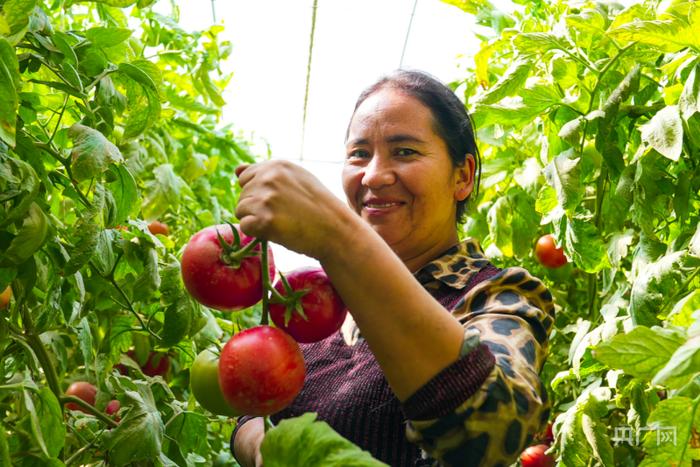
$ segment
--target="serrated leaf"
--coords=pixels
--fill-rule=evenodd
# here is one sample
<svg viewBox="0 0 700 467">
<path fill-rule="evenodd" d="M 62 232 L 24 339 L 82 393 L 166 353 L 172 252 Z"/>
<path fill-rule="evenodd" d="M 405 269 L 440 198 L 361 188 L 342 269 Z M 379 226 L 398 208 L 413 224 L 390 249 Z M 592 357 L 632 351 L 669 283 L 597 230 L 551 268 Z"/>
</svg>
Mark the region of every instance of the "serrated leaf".
<svg viewBox="0 0 700 467">
<path fill-rule="evenodd" d="M 676 19 L 670 20 L 637 21 L 625 24 L 615 29 L 608 31 L 608 35 L 618 41 L 636 42 L 653 47 L 665 52 L 676 52 L 686 47 L 700 47 L 700 35 L 697 34 L 697 25 Z"/>
<path fill-rule="evenodd" d="M 0 37 L 0 139 L 13 148 L 16 143 L 16 126 L 17 112 L 19 105 L 18 91 L 20 86 L 19 63 L 14 49 L 5 38 Z"/>
<path fill-rule="evenodd" d="M 17 233 L 4 253 L 6 258 L 16 264 L 21 264 L 31 257 L 37 250 L 39 250 L 46 240 L 49 227 L 49 221 L 47 216 L 38 204 L 33 201 L 28 210 L 27 215 Z"/>
<path fill-rule="evenodd" d="M 514 38 L 513 42 L 516 47 L 521 53 L 530 55 L 533 54 L 540 54 L 555 49 L 564 50 L 568 50 L 572 47 L 564 39 L 556 36 L 554 34 L 542 32 L 534 32 L 530 33 L 523 33 L 519 34 Z"/>
<path fill-rule="evenodd" d="M 484 104 L 488 104 L 496 102 L 507 96 L 511 95 L 517 92 L 525 82 L 532 66 L 532 61 L 520 59 L 513 62 L 493 87 L 485 94 L 479 97 L 479 101 Z"/>
<path fill-rule="evenodd" d="M 127 40 L 131 36 L 132 32 L 130 29 L 122 28 L 96 27 L 85 31 L 86 38 L 94 45 L 101 48 L 106 47 L 111 47 L 119 44 Z"/>
<path fill-rule="evenodd" d="M 544 172 L 548 183 L 556 192 L 559 204 L 565 210 L 572 213 L 579 205 L 582 199 L 583 191 L 581 188 L 581 180 L 579 163 L 581 158 L 574 157 L 574 150 L 569 150 L 557 156 L 545 167 Z"/>
<path fill-rule="evenodd" d="M 163 331 L 162 331 L 160 344 L 165 347 L 170 347 L 179 343 L 187 334 L 192 324 L 194 313 L 189 298 L 183 295 L 181 300 L 171 304 L 166 309 L 164 315 Z"/>
<path fill-rule="evenodd" d="M 36 0 L 7 0 L 3 5 L 2 10 L 5 14 L 5 19 L 9 29 L 8 36 L 13 36 L 23 29 L 28 25 L 30 15 L 36 4 Z"/>
<path fill-rule="evenodd" d="M 137 390 L 126 390 L 123 395 L 124 405 L 127 409 L 124 417 L 116 428 L 112 429 L 106 438 L 106 446 L 110 451 L 110 460 L 115 465 L 122 466 L 140 460 L 154 459 L 161 453 L 161 449 L 164 431 L 163 423 L 150 388 L 145 382 L 135 382 Z"/>
<path fill-rule="evenodd" d="M 68 132 L 73 141 L 73 148 L 71 153 L 72 161 L 71 165 L 74 175 L 77 180 L 83 180 L 95 177 L 106 171 L 111 163 L 117 163 L 124 160 L 118 148 L 112 143 L 105 138 L 103 134 L 92 128 L 76 123 L 71 126 Z"/>
<path fill-rule="evenodd" d="M 644 434 L 643 440 L 644 450 L 646 454 L 639 467 L 690 467 L 695 464 L 694 460 L 700 460 L 700 449 L 692 442 L 691 437 L 697 434 L 700 427 L 700 411 L 698 407 L 700 399 L 692 400 L 686 397 L 674 397 L 660 401 L 647 420 L 648 428 Z"/>
<path fill-rule="evenodd" d="M 94 216 L 89 215 L 82 217 L 76 225 L 75 234 L 74 246 L 69 252 L 70 258 L 64 267 L 64 274 L 67 275 L 75 273 L 85 265 L 92 257 L 96 249 L 100 231 L 101 229 L 95 222 Z"/>
<path fill-rule="evenodd" d="M 144 199 L 142 205 L 143 214 L 144 218 L 151 219 L 159 218 L 168 208 L 179 206 L 181 193 L 182 192 L 190 197 L 192 193 L 186 182 L 174 172 L 173 166 L 169 164 L 164 164 L 154 169 L 154 179 L 147 182 L 145 191 L 147 195 Z"/>
<path fill-rule="evenodd" d="M 268 431 L 261 446 L 261 451 L 266 467 L 286 467 L 290 466 L 319 467 L 374 467 L 385 466 L 385 464 L 375 459 L 367 452 L 362 450 L 333 430 L 327 423 L 316 421 L 316 414 L 308 413 L 299 417 L 291 418 L 281 421 L 278 426 Z"/>
<path fill-rule="evenodd" d="M 78 330 L 77 337 L 79 345 L 86 367 L 89 368 L 94 363 L 93 344 L 92 334 L 87 317 L 83 317 L 77 327 Z"/>
<path fill-rule="evenodd" d="M 165 434 L 171 440 L 167 452 L 169 458 L 183 461 L 190 454 L 194 453 L 205 456 L 209 448 L 206 438 L 200 435 L 207 432 L 207 417 L 201 414 L 193 412 L 181 412 L 169 420 L 165 428 Z"/>
<path fill-rule="evenodd" d="M 671 357 L 670 361 L 656 374 L 652 380 L 652 384 L 659 385 L 664 385 L 670 388 L 675 389 L 682 387 L 690 381 L 696 373 L 700 373 L 700 335 L 696 335 L 690 337 L 686 342 L 681 345 Z"/>
<path fill-rule="evenodd" d="M 611 341 L 599 344 L 594 350 L 594 355 L 596 359 L 604 363 L 610 368 L 623 370 L 627 374 L 650 381 L 658 371 L 666 365 L 675 351 L 684 343 L 684 337 L 680 333 L 658 327 L 649 328 L 644 326 L 638 326 L 626 334 L 617 334 Z"/>
<path fill-rule="evenodd" d="M 109 172 L 115 180 L 107 184 L 114 198 L 116 206 L 115 223 L 123 223 L 130 215 L 138 205 L 139 197 L 138 189 L 134 177 L 125 165 L 119 164 L 110 166 Z"/>
<path fill-rule="evenodd" d="M 640 131 L 642 136 L 642 140 L 661 154 L 674 162 L 678 161 L 683 149 L 683 127 L 677 104 L 666 107 L 655 114 L 650 121 L 640 127 Z"/>
<path fill-rule="evenodd" d="M 630 315 L 635 324 L 650 325 L 658 322 L 657 316 L 661 311 L 669 290 L 674 290 L 678 283 L 682 283 L 682 274 L 680 269 L 685 257 L 686 251 L 678 251 L 662 257 L 657 261 L 649 263 L 642 267 L 633 283 L 630 300 Z"/>
<path fill-rule="evenodd" d="M 55 458 L 63 448 L 65 441 L 66 432 L 61 409 L 57 397 L 46 387 L 42 387 L 35 395 L 28 389 L 23 390 L 25 407 L 29 413 L 34 440 L 39 446 L 44 454 L 48 458 Z"/>
<path fill-rule="evenodd" d="M 598 230 L 593 223 L 588 220 L 573 218 L 567 220 L 565 234 L 565 245 L 568 256 L 572 258 L 577 267 L 589 273 L 594 273 L 609 267 L 609 260 L 607 256 L 607 250 L 605 245 Z"/>
<path fill-rule="evenodd" d="M 696 113 L 700 112 L 700 63 L 698 63 L 689 74 L 678 103 L 682 118 L 687 121 Z"/>
<path fill-rule="evenodd" d="M 493 7 L 491 3 L 487 0 L 441 0 L 442 2 L 456 7 L 467 13 L 473 14 L 477 14 L 481 9 L 492 9 Z"/>
</svg>

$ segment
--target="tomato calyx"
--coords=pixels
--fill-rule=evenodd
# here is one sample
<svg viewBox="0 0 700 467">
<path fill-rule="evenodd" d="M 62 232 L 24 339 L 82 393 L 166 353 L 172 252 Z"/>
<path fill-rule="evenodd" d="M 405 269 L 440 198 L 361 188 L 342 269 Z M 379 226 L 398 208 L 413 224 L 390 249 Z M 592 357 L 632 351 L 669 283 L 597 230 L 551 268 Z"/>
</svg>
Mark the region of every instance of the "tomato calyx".
<svg viewBox="0 0 700 467">
<path fill-rule="evenodd" d="M 236 269 L 240 267 L 243 260 L 249 257 L 258 256 L 258 252 L 253 250 L 262 242 L 258 239 L 255 239 L 242 247 L 240 235 L 234 225 L 229 222 L 227 222 L 232 231 L 233 237 L 233 242 L 230 244 L 226 241 L 217 229 L 216 232 L 217 237 L 222 250 L 220 258 L 223 263 Z"/>
<path fill-rule="evenodd" d="M 288 326 L 293 314 L 296 313 L 302 317 L 305 321 L 309 320 L 304 311 L 301 300 L 305 295 L 311 291 L 310 287 L 297 290 L 293 289 L 284 275 L 280 271 L 280 279 L 284 287 L 285 295 L 282 295 L 278 290 L 273 287 L 269 287 L 272 294 L 272 296 L 269 303 L 284 305 L 285 307 L 285 313 L 284 318 L 285 322 L 285 326 Z"/>
</svg>

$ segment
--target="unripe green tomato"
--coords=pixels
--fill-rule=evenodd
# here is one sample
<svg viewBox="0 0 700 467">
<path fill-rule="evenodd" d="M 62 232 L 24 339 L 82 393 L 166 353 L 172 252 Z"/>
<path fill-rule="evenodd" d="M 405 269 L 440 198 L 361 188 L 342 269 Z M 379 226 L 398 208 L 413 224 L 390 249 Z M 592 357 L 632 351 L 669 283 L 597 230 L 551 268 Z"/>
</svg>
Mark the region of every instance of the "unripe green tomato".
<svg viewBox="0 0 700 467">
<path fill-rule="evenodd" d="M 190 370 L 190 385 L 194 396 L 198 403 L 204 408 L 217 415 L 234 416 L 241 415 L 236 413 L 226 401 L 223 396 L 219 383 L 219 367 L 218 369 L 219 358 L 215 353 L 207 349 L 198 354 Z"/>
</svg>

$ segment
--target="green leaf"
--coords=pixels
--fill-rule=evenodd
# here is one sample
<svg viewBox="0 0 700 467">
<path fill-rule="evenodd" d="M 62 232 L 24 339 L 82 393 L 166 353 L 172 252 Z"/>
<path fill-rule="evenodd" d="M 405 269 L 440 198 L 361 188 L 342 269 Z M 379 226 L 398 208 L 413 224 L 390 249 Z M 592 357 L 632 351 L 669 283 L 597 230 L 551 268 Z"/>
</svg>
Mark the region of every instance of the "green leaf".
<svg viewBox="0 0 700 467">
<path fill-rule="evenodd" d="M 207 431 L 207 417 L 201 414 L 193 412 L 181 412 L 169 420 L 165 428 L 166 437 L 170 439 L 169 447 L 167 451 L 169 458 L 182 461 L 191 453 L 202 455 L 206 455 L 209 448 L 207 442 L 206 437 L 200 436 Z"/>
<path fill-rule="evenodd" d="M 675 351 L 683 344 L 684 338 L 682 334 L 674 331 L 657 327 L 650 328 L 643 326 L 638 326 L 626 334 L 618 334 L 610 341 L 597 345 L 593 351 L 595 358 L 613 369 L 620 369 L 630 375 L 650 381 L 658 371 L 666 365 Z"/>
<path fill-rule="evenodd" d="M 669 466 L 682 467 L 690 467 L 695 464 L 694 460 L 700 460 L 700 450 L 691 438 L 697 435 L 700 424 L 700 410 L 698 410 L 700 399 L 691 400 L 685 397 L 673 397 L 661 401 L 650 415 L 647 424 L 649 428 L 644 435 L 643 442 L 646 455 L 639 465 L 641 467 L 665 467 Z"/>
<path fill-rule="evenodd" d="M 0 215 L 0 227 L 1 227 L 24 218 L 32 205 L 38 194 L 40 186 L 40 181 L 33 167 L 27 163 L 19 159 L 0 157 Z"/>
<path fill-rule="evenodd" d="M 17 112 L 19 105 L 19 100 L 18 93 L 20 86 L 19 66 L 14 48 L 9 44 L 5 38 L 0 37 L 0 141 L 3 141 L 13 148 L 15 145 Z"/>
<path fill-rule="evenodd" d="M 691 292 L 676 303 L 668 317 L 669 322 L 674 325 L 688 328 L 693 322 L 692 316 L 696 311 L 700 310 L 700 288 Z"/>
<path fill-rule="evenodd" d="M 130 29 L 120 28 L 96 27 L 85 31 L 85 37 L 96 46 L 102 48 L 115 46 L 127 40 L 131 36 L 132 32 Z"/>
<path fill-rule="evenodd" d="M 25 406 L 29 414 L 32 431 L 34 439 L 46 457 L 53 458 L 57 456 L 64 447 L 66 434 L 65 425 L 63 421 L 63 415 L 57 398 L 47 387 L 43 387 L 34 395 L 27 389 L 23 390 Z"/>
<path fill-rule="evenodd" d="M 94 213 L 87 213 L 87 215 L 80 218 L 76 226 L 73 247 L 69 250 L 70 258 L 64 267 L 63 274 L 68 275 L 73 274 L 83 267 L 94 255 L 98 241 L 101 228 L 96 223 Z"/>
<path fill-rule="evenodd" d="M 298 417 L 287 419 L 280 422 L 278 426 L 268 431 L 263 440 L 261 447 L 261 453 L 266 467 L 284 467 L 293 466 L 316 467 L 357 467 L 384 466 L 385 464 L 375 459 L 367 452 L 362 450 L 333 430 L 327 423 L 315 421 L 317 415 L 313 413 L 307 413 Z"/>
<path fill-rule="evenodd" d="M 164 428 L 162 420 L 149 385 L 144 382 L 135 382 L 136 390 L 126 390 L 123 396 L 124 404 L 128 409 L 119 425 L 106 435 L 106 445 L 110 452 L 110 461 L 116 465 L 121 466 L 140 460 L 154 459 L 160 454 L 163 438 Z"/>
<path fill-rule="evenodd" d="M 49 224 L 48 218 L 44 212 L 38 204 L 33 202 L 30 206 L 27 215 L 15 237 L 11 242 L 8 248 L 3 254 L 6 258 L 16 264 L 21 264 L 31 257 L 45 242 L 48 234 Z"/>
<path fill-rule="evenodd" d="M 442 2 L 456 7 L 467 13 L 473 14 L 477 14 L 481 9 L 490 10 L 494 8 L 491 3 L 487 0 L 442 0 Z"/>
<path fill-rule="evenodd" d="M 8 437 L 4 435 L 5 436 L 0 436 L 0 466 L 4 467 L 8 467 L 12 465 L 11 462 L 10 452 L 7 440 Z M 8 433 L 3 425 L 0 419 L 0 433 Z"/>
<path fill-rule="evenodd" d="M 106 5 L 119 8 L 125 8 L 135 4 L 138 0 L 90 0 L 96 3 L 100 3 Z M 79 0 L 72 0 L 71 3 L 77 2 Z"/>
<path fill-rule="evenodd" d="M 161 79 L 157 67 L 148 61 L 138 61 L 131 63 L 123 63 L 119 65 L 119 71 L 128 78 L 126 83 L 129 115 L 126 123 L 124 137 L 130 138 L 141 134 L 151 125 L 157 121 L 160 115 L 159 85 Z"/>
<path fill-rule="evenodd" d="M 118 148 L 112 143 L 105 138 L 103 134 L 92 128 L 76 123 L 71 126 L 68 132 L 73 141 L 73 148 L 71 153 L 73 174 L 77 180 L 83 180 L 95 177 L 106 171 L 111 163 L 117 163 L 123 160 L 122 156 Z"/>
<path fill-rule="evenodd" d="M 661 311 L 669 291 L 674 290 L 677 285 L 681 283 L 683 278 L 680 268 L 685 258 L 686 251 L 678 251 L 662 257 L 658 260 L 645 265 L 640 271 L 633 283 L 630 300 L 630 315 L 635 324 L 648 325 L 654 324 L 658 321 L 657 316 Z"/>
<path fill-rule="evenodd" d="M 682 118 L 687 121 L 696 113 L 700 112 L 700 62 L 691 71 L 687 79 L 678 103 Z"/>
<path fill-rule="evenodd" d="M 168 208 L 179 206 L 181 193 L 192 196 L 192 192 L 186 182 L 179 176 L 175 172 L 172 164 L 164 164 L 157 167 L 153 170 L 154 175 L 154 179 L 147 182 L 145 191 L 148 195 L 143 199 L 142 208 L 144 218 L 149 219 L 159 218 Z"/>
<path fill-rule="evenodd" d="M 676 389 L 682 387 L 690 381 L 696 373 L 700 373 L 700 335 L 694 335 L 681 345 L 672 356 L 670 360 L 653 378 L 652 384 L 659 385 L 664 385 L 670 388 Z"/>
<path fill-rule="evenodd" d="M 585 467 L 590 465 L 591 458 L 596 458 L 599 465 L 612 465 L 612 448 L 609 441 L 605 424 L 600 421 L 607 411 L 606 406 L 610 393 L 602 388 L 598 393 L 586 391 L 578 399 L 560 418 L 563 419 L 559 427 L 557 436 L 560 446 L 560 462 L 568 467 Z"/>
<path fill-rule="evenodd" d="M 609 267 L 609 260 L 607 256 L 607 250 L 599 231 L 591 221 L 587 219 L 575 218 L 570 218 L 566 224 L 565 237 L 564 243 L 568 256 L 572 258 L 576 266 L 589 273 L 593 273 Z"/>
<path fill-rule="evenodd" d="M 694 25 L 692 18 L 689 22 L 676 19 L 672 20 L 636 21 L 621 26 L 607 32 L 607 34 L 617 41 L 637 42 L 643 44 L 651 46 L 665 52 L 676 52 L 684 48 L 689 47 L 700 48 L 700 35 L 697 34 L 697 21 Z"/>
<path fill-rule="evenodd" d="M 567 51 L 572 48 L 571 44 L 567 43 L 565 39 L 555 36 L 554 34 L 542 32 L 533 32 L 531 33 L 523 33 L 519 34 L 513 39 L 513 43 L 518 50 L 522 53 L 528 55 L 542 54 L 548 51 L 556 49 Z"/>
<path fill-rule="evenodd" d="M 581 187 L 580 165 L 579 167 L 580 158 L 574 156 L 574 151 L 570 149 L 557 156 L 545 167 L 544 172 L 548 183 L 556 192 L 559 205 L 567 212 L 573 212 L 580 204 L 583 194 Z"/>
<path fill-rule="evenodd" d="M 109 189 L 113 196 L 116 204 L 115 223 L 123 223 L 133 212 L 139 204 L 139 195 L 137 186 L 134 177 L 125 165 L 121 164 L 114 164 L 109 167 L 108 171 L 114 181 L 108 184 Z"/>
<path fill-rule="evenodd" d="M 84 361 L 86 367 L 89 368 L 94 363 L 93 340 L 89 322 L 87 317 L 83 317 L 77 327 L 77 337 L 79 345 Z"/>
<path fill-rule="evenodd" d="M 499 101 L 504 97 L 509 96 L 519 91 L 522 86 L 525 82 L 533 65 L 531 61 L 519 59 L 513 62 L 493 87 L 485 94 L 480 97 L 479 101 L 484 104 L 490 104 Z"/>
<path fill-rule="evenodd" d="M 666 107 L 655 114 L 650 121 L 640 127 L 642 140 L 662 155 L 675 162 L 678 161 L 683 149 L 683 127 L 677 104 Z"/>
<path fill-rule="evenodd" d="M 148 247 L 142 252 L 143 266 L 143 270 L 136 279 L 135 283 L 133 284 L 134 296 L 137 299 L 142 298 L 146 298 L 160 287 L 160 278 L 158 262 L 158 255 L 155 249 L 156 248 Z"/>
<path fill-rule="evenodd" d="M 7 0 L 3 5 L 2 10 L 4 13 L 5 20 L 9 28 L 8 35 L 13 36 L 17 34 L 28 25 L 30 15 L 36 4 L 36 0 Z M 0 12 L 0 17 L 3 15 Z"/>
</svg>

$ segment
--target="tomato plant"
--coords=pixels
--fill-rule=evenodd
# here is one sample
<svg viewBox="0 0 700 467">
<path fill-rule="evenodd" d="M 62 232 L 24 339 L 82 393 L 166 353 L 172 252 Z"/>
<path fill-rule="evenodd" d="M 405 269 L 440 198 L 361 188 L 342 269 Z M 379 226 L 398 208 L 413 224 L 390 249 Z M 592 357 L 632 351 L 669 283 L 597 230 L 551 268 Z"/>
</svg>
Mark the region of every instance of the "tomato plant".
<svg viewBox="0 0 700 467">
<path fill-rule="evenodd" d="M 540 237 L 537 241 L 535 248 L 535 254 L 539 262 L 544 266 L 550 268 L 557 268 L 563 266 L 568 262 L 562 248 L 557 248 L 555 244 L 555 238 L 550 234 L 548 234 Z"/>
<path fill-rule="evenodd" d="M 189 241 L 182 255 L 182 274 L 184 283 L 189 293 L 198 301 L 204 305 L 224 311 L 234 311 L 249 307 L 260 301 L 263 296 L 263 276 L 260 255 L 259 257 L 260 245 L 254 242 L 254 238 L 244 234 L 237 225 L 216 225 L 200 230 Z M 269 266 L 268 274 L 270 278 L 274 277 L 275 271 L 271 250 L 268 250 Z"/>
<path fill-rule="evenodd" d="M 347 309 L 322 268 L 308 267 L 297 269 L 286 274 L 274 285 L 279 303 L 270 303 L 270 317 L 277 327 L 281 328 L 299 342 L 305 343 L 316 342 L 329 336 L 340 328 L 347 314 Z"/>
<path fill-rule="evenodd" d="M 549 449 L 549 445 L 543 444 L 528 447 L 520 456 L 520 460 L 522 467 L 553 467 L 556 463 L 553 457 L 545 453 Z"/>
<path fill-rule="evenodd" d="M 219 381 L 219 356 L 209 349 L 205 349 L 197 355 L 190 369 L 190 385 L 192 393 L 199 404 L 204 408 L 215 414 L 220 415 L 233 416 L 238 415 L 224 398 Z"/>
<path fill-rule="evenodd" d="M 97 389 L 93 384 L 83 381 L 78 381 L 73 383 L 66 389 L 65 394 L 68 396 L 75 396 L 93 406 L 95 405 Z M 66 403 L 66 408 L 70 410 L 79 410 L 87 413 L 88 411 L 78 404 L 73 402 Z"/>
<path fill-rule="evenodd" d="M 219 363 L 219 376 L 221 388 L 225 399 L 236 412 L 248 415 L 269 415 L 279 411 L 288 405 L 302 389 L 305 375 L 305 367 L 302 353 L 296 341 L 283 331 L 273 327 L 261 325 L 243 331 L 233 336 L 226 344 L 222 350 Z"/>
</svg>

